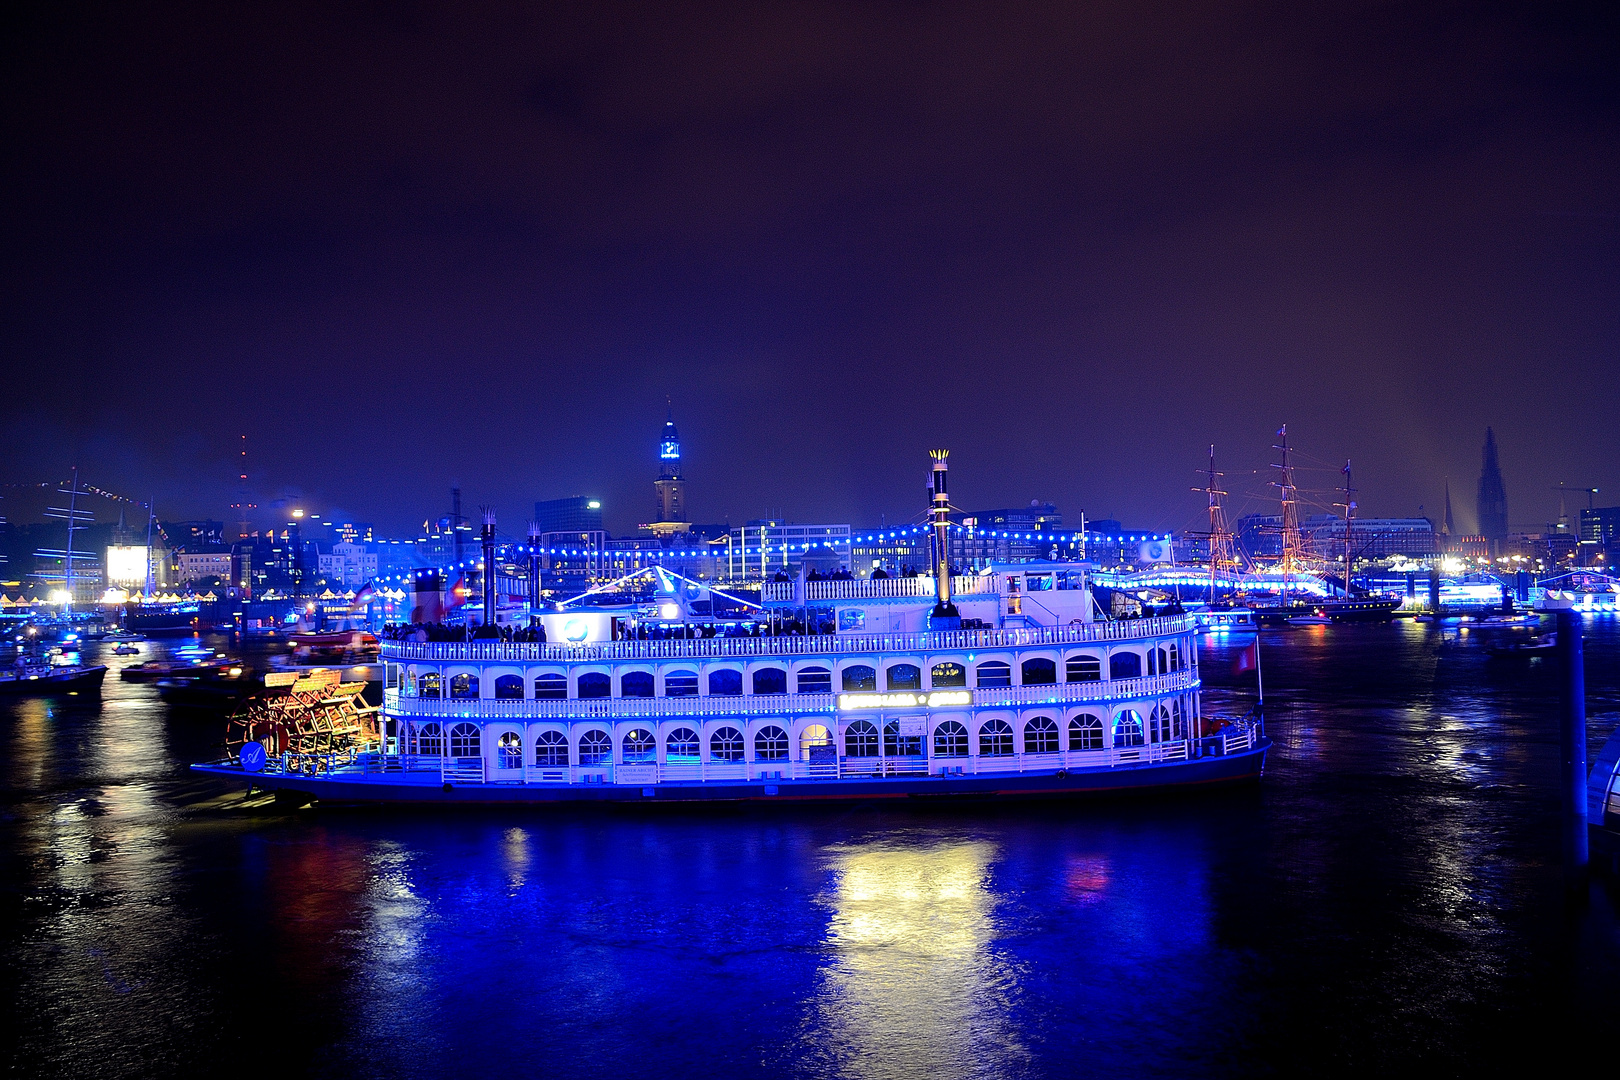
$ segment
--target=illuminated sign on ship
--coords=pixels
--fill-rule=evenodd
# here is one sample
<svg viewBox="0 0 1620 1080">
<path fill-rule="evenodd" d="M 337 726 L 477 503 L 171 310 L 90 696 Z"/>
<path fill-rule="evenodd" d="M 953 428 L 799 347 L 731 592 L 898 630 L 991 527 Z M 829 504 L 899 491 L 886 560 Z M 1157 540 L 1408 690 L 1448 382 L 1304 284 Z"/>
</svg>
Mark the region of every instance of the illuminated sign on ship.
<svg viewBox="0 0 1620 1080">
<path fill-rule="evenodd" d="M 898 693 L 840 694 L 839 709 L 844 711 L 888 708 L 965 706 L 971 704 L 971 692 L 958 690 L 927 693 Z"/>
</svg>

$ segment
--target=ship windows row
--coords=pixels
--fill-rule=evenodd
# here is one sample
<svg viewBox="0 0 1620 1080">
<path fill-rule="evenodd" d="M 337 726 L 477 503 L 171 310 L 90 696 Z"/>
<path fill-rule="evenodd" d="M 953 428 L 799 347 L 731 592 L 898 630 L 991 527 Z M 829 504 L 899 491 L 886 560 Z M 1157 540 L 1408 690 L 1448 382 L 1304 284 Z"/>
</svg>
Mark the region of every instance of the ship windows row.
<svg viewBox="0 0 1620 1080">
<path fill-rule="evenodd" d="M 897 691 L 968 687 L 970 673 L 967 665 L 943 661 L 929 668 L 926 688 L 921 666 L 905 663 L 888 665 L 881 673 L 873 665 L 849 664 L 838 671 L 838 688 L 844 692 Z M 1107 678 L 1123 679 L 1164 674 L 1183 669 L 1183 657 L 1177 644 L 1147 650 L 1146 657 L 1134 652 L 1117 652 L 1107 658 Z M 406 693 L 426 698 L 476 699 L 481 696 L 479 676 L 468 671 L 447 676 L 431 671 L 408 676 Z M 1006 661 L 986 660 L 975 665 L 971 673 L 975 688 L 1006 688 L 1014 685 L 1014 667 Z M 789 674 L 787 668 L 761 667 L 749 673 L 749 691 L 757 696 L 789 693 Z M 1033 657 L 1020 663 L 1018 685 L 1057 684 L 1059 670 L 1056 660 Z M 735 696 L 744 694 L 744 672 L 728 667 L 707 672 L 707 693 L 712 696 Z M 828 693 L 834 690 L 834 671 L 823 667 L 805 667 L 797 671 L 793 686 L 798 693 Z M 1100 681 L 1103 677 L 1103 658 L 1088 655 L 1067 658 L 1063 671 L 1065 682 Z M 575 696 L 582 699 L 613 697 L 612 677 L 604 672 L 583 672 L 575 677 Z M 626 671 L 619 676 L 619 697 L 654 697 L 657 685 L 651 671 Z M 697 670 L 673 670 L 664 675 L 664 694 L 669 697 L 699 696 L 701 687 Z M 532 697 L 540 700 L 569 698 L 569 677 L 559 673 L 545 673 L 532 678 Z M 525 699 L 523 676 L 506 673 L 493 679 L 493 697 L 504 701 Z"/>
<path fill-rule="evenodd" d="M 1085 713 L 1071 718 L 1065 731 L 1051 716 L 1036 716 L 1023 724 L 1022 753 L 1031 754 L 1096 751 L 1177 740 L 1186 736 L 1186 724 L 1179 700 L 1153 708 L 1146 718 L 1133 708 L 1119 711 L 1110 728 L 1099 715 Z M 564 731 L 543 731 L 534 739 L 532 763 L 537 768 L 615 764 L 614 742 L 605 729 L 586 730 L 573 748 Z M 656 736 L 646 728 L 631 729 L 622 739 L 617 763 L 697 764 L 704 758 L 703 741 L 695 730 L 681 726 L 666 735 L 662 760 Z M 879 727 L 871 721 L 860 720 L 850 724 L 844 734 L 843 757 L 854 758 L 925 756 L 923 733 L 903 733 L 897 721 Z M 466 721 L 445 726 L 432 722 L 412 726 L 409 752 L 423 755 L 468 758 L 482 756 L 480 727 Z M 959 720 L 944 720 L 932 729 L 931 742 L 932 757 L 968 757 L 973 741 L 967 726 Z M 1016 755 L 1014 726 L 1002 718 L 984 721 L 977 731 L 977 753 L 981 758 Z M 737 727 L 723 726 L 713 731 L 707 741 L 708 761 L 730 763 L 745 761 L 746 739 Z M 753 733 L 753 761 L 787 761 L 790 755 L 790 740 L 784 728 L 769 723 Z M 838 755 L 833 735 L 824 725 L 812 724 L 800 736 L 801 755 L 807 760 Z M 522 736 L 513 730 L 499 734 L 495 748 L 498 767 L 523 768 Z"/>
</svg>

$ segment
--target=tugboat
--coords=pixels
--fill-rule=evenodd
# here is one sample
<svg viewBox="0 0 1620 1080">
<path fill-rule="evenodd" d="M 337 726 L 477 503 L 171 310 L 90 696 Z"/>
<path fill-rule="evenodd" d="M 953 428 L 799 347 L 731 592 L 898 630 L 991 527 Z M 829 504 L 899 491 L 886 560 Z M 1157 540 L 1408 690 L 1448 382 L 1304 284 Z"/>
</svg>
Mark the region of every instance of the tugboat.
<svg viewBox="0 0 1620 1080">
<path fill-rule="evenodd" d="M 1211 718 L 1202 709 L 1195 617 L 1187 614 L 1098 621 L 1085 562 L 996 564 L 973 576 L 955 574 L 950 561 L 946 451 L 932 456 L 932 573 L 907 578 L 767 581 L 749 619 L 716 618 L 712 589 L 655 566 L 654 602 L 607 611 L 584 604 L 532 614 L 533 630 L 496 637 L 494 516 L 484 521 L 484 621 L 476 637 L 434 624 L 391 628 L 380 643 L 387 688 L 374 718 L 353 703 L 358 686 L 324 675 L 272 674 L 267 680 L 291 679 L 297 722 L 271 714 L 231 727 L 227 757 L 192 769 L 301 799 L 327 802 L 506 803 L 1034 799 L 1257 780 L 1270 745 L 1258 716 Z"/>
</svg>

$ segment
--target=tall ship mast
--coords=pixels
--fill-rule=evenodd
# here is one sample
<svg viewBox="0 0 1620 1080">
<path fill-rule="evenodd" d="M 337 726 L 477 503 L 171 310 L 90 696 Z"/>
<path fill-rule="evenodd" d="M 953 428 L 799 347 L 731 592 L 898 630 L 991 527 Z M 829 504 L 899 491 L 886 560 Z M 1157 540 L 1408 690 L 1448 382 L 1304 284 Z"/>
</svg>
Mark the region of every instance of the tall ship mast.
<svg viewBox="0 0 1620 1080">
<path fill-rule="evenodd" d="M 1287 607 L 1290 602 L 1289 594 L 1293 576 L 1298 572 L 1303 550 L 1297 503 L 1297 489 L 1293 483 L 1286 424 L 1277 431 L 1278 442 L 1272 448 L 1280 452 L 1281 461 L 1271 466 L 1279 470 L 1279 480 L 1272 485 L 1280 489 L 1281 503 L 1281 535 L 1282 547 L 1280 569 L 1282 575 L 1281 606 Z"/>
<path fill-rule="evenodd" d="M 1352 486 L 1351 462 L 1347 459 L 1342 472 L 1344 482 L 1341 489 L 1344 497 L 1343 502 L 1336 504 L 1342 508 L 1344 521 L 1343 580 L 1345 601 L 1351 599 L 1351 573 L 1354 541 L 1353 532 L 1353 524 L 1356 508 L 1353 496 L 1355 490 Z"/>
<path fill-rule="evenodd" d="M 483 623 L 472 633 L 436 622 L 387 627 L 380 648 L 386 683 L 381 710 L 357 707 L 338 725 L 300 720 L 299 701 L 322 702 L 333 688 L 311 680 L 280 687 L 232 726 L 227 758 L 193 768 L 299 798 L 336 802 L 500 803 L 1045 798 L 1256 779 L 1269 747 L 1257 710 L 1247 716 L 1211 717 L 1203 709 L 1194 616 L 1184 614 L 1120 620 L 1099 618 L 1087 563 L 1052 559 L 992 564 L 971 576 L 953 574 L 945 450 L 931 453 L 932 574 L 864 579 L 849 575 L 764 582 L 756 604 L 655 564 L 632 573 L 651 589 L 650 599 L 614 600 L 605 586 L 562 602 L 530 603 L 507 614 L 486 600 Z M 486 567 L 497 555 L 491 511 L 484 535 Z M 438 574 L 428 574 L 418 589 L 438 589 Z M 415 609 L 443 610 L 429 595 Z"/>
<path fill-rule="evenodd" d="M 1234 540 L 1227 524 L 1222 500 L 1228 493 L 1217 485 L 1224 473 L 1215 469 L 1215 444 L 1210 444 L 1205 487 L 1192 489 L 1204 492 L 1208 499 L 1208 550 L 1210 581 L 1208 602 L 1212 607 L 1216 602 L 1219 571 L 1237 565 L 1234 550 Z"/>
</svg>

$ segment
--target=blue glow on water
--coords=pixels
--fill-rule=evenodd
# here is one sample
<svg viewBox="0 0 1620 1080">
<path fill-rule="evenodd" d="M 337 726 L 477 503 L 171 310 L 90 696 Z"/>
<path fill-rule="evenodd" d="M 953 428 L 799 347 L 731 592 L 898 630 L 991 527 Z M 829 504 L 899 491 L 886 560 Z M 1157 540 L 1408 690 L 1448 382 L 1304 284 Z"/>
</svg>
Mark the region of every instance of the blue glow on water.
<svg viewBox="0 0 1620 1080">
<path fill-rule="evenodd" d="M 0 706 L 0 773 L 9 799 L 0 826 L 0 960 L 8 974 L 9 1066 L 27 1076 L 210 1076 L 265 1067 L 332 1076 L 873 1077 L 1172 1076 L 1425 1068 L 1445 1074 L 1566 1065 L 1584 1048 L 1549 1031 L 1603 1032 L 1620 1004 L 1620 943 L 1610 894 L 1595 888 L 1584 911 L 1565 918 L 1555 844 L 1557 740 L 1544 675 L 1491 669 L 1484 650 L 1410 623 L 1263 634 L 1270 728 L 1278 748 L 1264 786 L 1166 799 L 1018 807 L 296 812 L 241 808 L 238 794 L 182 770 L 220 736 L 220 719 L 167 710 L 148 686 L 109 679 L 103 702 L 19 701 Z M 1620 712 L 1620 632 L 1607 622 L 1589 631 L 1593 739 L 1601 742 Z M 1247 690 L 1225 684 L 1245 636 L 1204 639 L 1199 657 L 1214 700 Z"/>
</svg>

